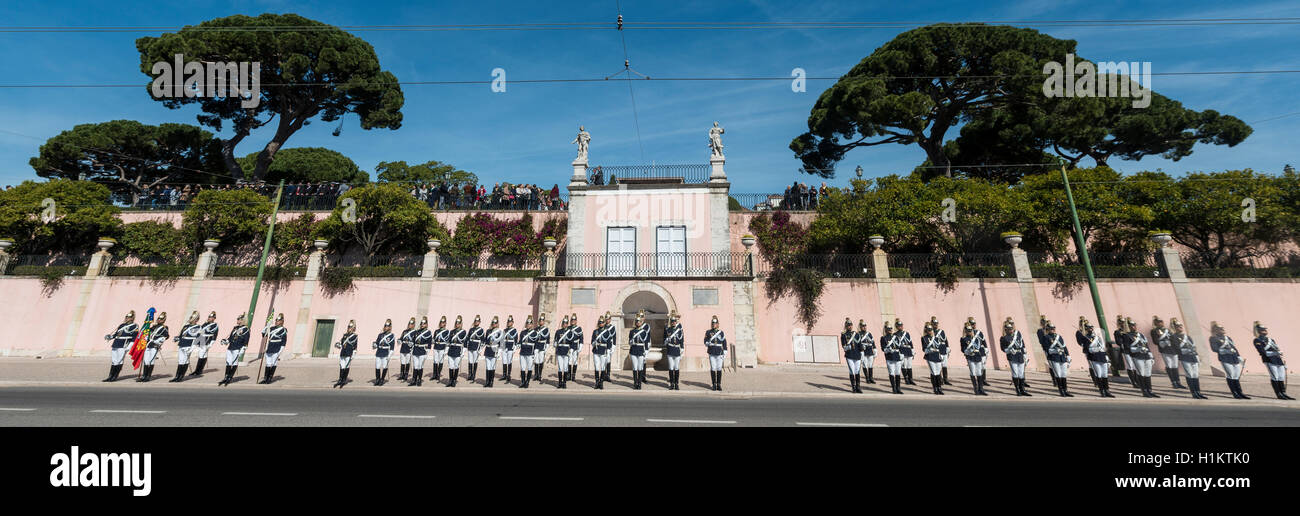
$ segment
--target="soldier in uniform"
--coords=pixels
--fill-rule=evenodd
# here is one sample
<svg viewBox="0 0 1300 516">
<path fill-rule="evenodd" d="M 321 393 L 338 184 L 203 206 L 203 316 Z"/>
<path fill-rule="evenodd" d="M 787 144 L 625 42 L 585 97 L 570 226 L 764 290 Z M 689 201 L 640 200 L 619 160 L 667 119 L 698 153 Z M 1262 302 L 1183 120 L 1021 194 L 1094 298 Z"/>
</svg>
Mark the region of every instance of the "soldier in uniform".
<svg viewBox="0 0 1300 516">
<path fill-rule="evenodd" d="M 425 361 L 429 354 L 429 349 L 433 344 L 434 340 L 434 336 L 428 327 L 428 317 L 422 315 L 419 328 L 409 336 L 411 343 L 412 356 L 411 369 L 411 376 L 408 386 L 421 386 L 423 382 L 423 373 Z"/>
<path fill-rule="evenodd" d="M 569 363 L 570 341 L 572 333 L 572 329 L 569 323 L 569 318 L 567 315 L 562 318 L 561 324 L 556 334 L 555 347 L 555 353 L 557 364 L 557 383 L 556 385 L 558 389 L 566 389 L 569 370 Z"/>
<path fill-rule="evenodd" d="M 844 324 L 844 329 L 840 336 L 840 343 L 849 371 L 849 376 L 851 392 L 856 393 L 861 393 L 859 386 L 862 352 L 861 345 L 857 331 L 853 331 L 853 324 L 850 318 L 846 317 Z"/>
<path fill-rule="evenodd" d="M 948 364 L 950 349 L 949 342 L 946 335 L 946 332 L 939 327 L 939 322 L 936 316 L 931 316 L 930 325 L 934 331 L 934 337 L 937 341 L 942 359 L 941 364 L 941 383 L 946 386 L 952 385 L 949 380 L 948 375 Z"/>
<path fill-rule="evenodd" d="M 396 379 L 399 381 L 404 381 L 408 380 L 408 373 L 411 368 L 412 339 L 415 332 L 416 318 L 411 317 L 406 328 L 398 339 L 400 343 L 399 356 L 399 375 Z"/>
<path fill-rule="evenodd" d="M 592 337 L 592 360 L 596 380 L 594 389 L 603 390 L 603 382 L 607 380 L 607 370 L 616 340 L 616 331 L 610 320 L 610 314 L 607 313 L 599 318 L 597 326 Z"/>
<path fill-rule="evenodd" d="M 356 325 L 355 320 L 350 320 L 346 330 L 339 342 L 334 343 L 334 347 L 340 350 L 339 361 L 339 378 L 333 386 L 341 389 L 348 382 L 347 377 L 350 370 L 350 364 L 358 344 L 358 337 L 356 333 Z"/>
<path fill-rule="evenodd" d="M 224 378 L 217 384 L 223 386 L 228 386 L 231 382 L 237 369 L 239 361 L 248 343 L 250 335 L 250 330 L 245 324 L 245 314 L 241 313 L 237 316 L 236 324 L 226 339 L 221 342 L 226 346 L 226 366 Z"/>
<path fill-rule="evenodd" d="M 1116 328 L 1113 332 L 1116 346 L 1123 359 L 1126 373 L 1130 381 L 1130 386 L 1138 386 L 1139 383 L 1131 357 L 1129 354 L 1131 335 L 1124 316 L 1118 315 L 1116 319 Z"/>
<path fill-rule="evenodd" d="M 1175 318 L 1171 318 L 1170 324 L 1172 329 L 1170 337 L 1174 347 L 1178 350 L 1178 357 L 1187 379 L 1189 389 L 1194 399 L 1209 399 L 1199 391 L 1199 366 L 1198 353 L 1195 345 L 1190 336 L 1186 334 L 1183 324 Z"/>
<path fill-rule="evenodd" d="M 279 356 L 283 348 L 287 341 L 287 329 L 283 327 L 284 321 L 284 316 L 281 312 L 276 318 L 273 326 L 267 327 L 263 330 L 263 334 L 267 339 L 267 343 L 266 352 L 264 356 L 265 372 L 265 377 L 260 383 L 265 384 L 269 384 L 273 382 Z"/>
<path fill-rule="evenodd" d="M 862 349 L 862 357 L 861 367 L 866 370 L 866 383 L 874 384 L 873 369 L 874 359 L 876 355 L 876 344 L 875 337 L 868 330 L 864 319 L 860 319 L 858 325 L 858 329 L 855 333 L 858 342 Z M 861 380 L 859 377 L 859 390 L 860 392 Z"/>
<path fill-rule="evenodd" d="M 1240 382 L 1243 366 L 1243 360 L 1232 339 L 1226 335 L 1226 330 L 1216 322 L 1212 320 L 1211 327 L 1212 335 L 1209 340 L 1209 346 L 1212 352 L 1216 353 L 1225 372 L 1226 381 L 1234 398 L 1239 399 L 1250 399 L 1242 390 Z"/>
<path fill-rule="evenodd" d="M 136 381 L 146 382 L 152 380 L 153 364 L 170 334 L 166 322 L 166 312 L 160 312 L 156 318 L 151 328 L 143 355 L 143 370 Z"/>
<path fill-rule="evenodd" d="M 471 327 L 468 331 L 468 336 L 466 344 L 466 357 L 468 373 L 468 382 L 474 383 L 476 376 L 479 356 L 483 345 L 487 337 L 487 331 L 481 327 L 481 316 L 476 314 Z"/>
<path fill-rule="evenodd" d="M 1017 396 L 1030 396 L 1024 383 L 1027 358 L 1027 350 L 1021 333 L 1016 329 L 1012 318 L 1008 317 L 1003 324 L 1004 334 L 1000 340 L 1000 348 L 1007 356 L 1012 374 L 1012 380 Z"/>
<path fill-rule="evenodd" d="M 883 334 L 880 338 L 880 345 L 881 351 L 884 355 L 891 386 L 891 392 L 894 394 L 903 394 L 901 387 L 902 382 L 901 363 L 901 353 L 897 339 L 892 325 L 887 320 L 884 324 Z"/>
<path fill-rule="evenodd" d="M 1271 384 L 1277 398 L 1284 400 L 1294 400 L 1286 394 L 1286 371 L 1282 353 L 1280 347 L 1274 339 L 1269 336 L 1267 327 L 1255 320 L 1253 327 L 1255 337 L 1254 344 L 1269 372 Z"/>
<path fill-rule="evenodd" d="M 505 333 L 499 326 L 499 320 L 498 316 L 493 316 L 484 344 L 482 352 L 486 366 L 485 381 L 484 388 L 491 388 L 494 382 L 496 371 L 496 362 L 499 355 L 501 346 Z"/>
<path fill-rule="evenodd" d="M 897 341 L 901 357 L 902 377 L 904 381 L 907 385 L 916 385 L 913 379 L 913 370 L 912 365 L 914 357 L 913 349 L 914 345 L 909 332 L 905 331 L 901 319 L 896 318 L 894 323 L 895 329 L 894 334 Z"/>
<path fill-rule="evenodd" d="M 1080 330 L 1076 331 L 1076 341 L 1080 346 L 1089 363 L 1089 370 L 1095 385 L 1102 397 L 1114 397 L 1109 390 L 1109 375 L 1110 361 L 1101 335 L 1097 334 L 1094 327 L 1084 316 L 1080 316 L 1079 321 Z"/>
<path fill-rule="evenodd" d="M 1049 340 L 1046 328 L 1048 321 L 1045 315 L 1040 314 L 1039 327 L 1036 331 L 1037 338 L 1044 356 L 1048 356 Z M 1059 381 L 1056 370 L 1051 368 L 1049 363 L 1049 374 L 1054 387 L 1059 389 Z"/>
<path fill-rule="evenodd" d="M 392 326 L 392 319 L 386 319 L 382 330 L 377 336 L 371 347 L 375 350 L 375 378 L 374 385 L 381 386 L 385 383 L 387 374 L 390 353 L 394 348 L 396 341 L 391 330 Z"/>
<path fill-rule="evenodd" d="M 511 379 L 511 374 L 513 358 L 517 346 L 520 341 L 520 333 L 517 329 L 513 327 L 513 315 L 508 315 L 506 322 L 506 328 L 502 331 L 501 345 L 503 376 L 501 379 L 508 384 Z"/>
<path fill-rule="evenodd" d="M 219 326 L 216 321 L 217 315 L 215 311 L 211 311 L 208 316 L 207 320 L 202 326 L 202 337 L 197 348 L 197 360 L 195 369 L 191 375 L 201 377 L 206 365 L 209 349 L 213 343 L 217 341 Z"/>
<path fill-rule="evenodd" d="M 713 382 L 713 390 L 718 391 L 722 390 L 723 365 L 725 361 L 728 346 L 724 332 L 719 327 L 719 319 L 715 314 L 711 319 L 711 328 L 705 332 L 704 341 L 709 358 L 711 375 Z"/>
<path fill-rule="evenodd" d="M 578 324 L 577 313 L 570 314 L 570 326 L 572 329 L 570 340 L 570 364 L 568 374 L 568 381 L 576 381 L 576 375 L 578 370 L 580 357 L 584 344 L 584 339 L 583 330 Z"/>
<path fill-rule="evenodd" d="M 1072 397 L 1068 390 L 1068 377 L 1071 360 L 1066 342 L 1063 337 L 1059 334 L 1051 321 L 1046 321 L 1044 327 L 1047 344 L 1046 354 L 1050 369 L 1054 371 L 1059 395 L 1063 397 Z"/>
<path fill-rule="evenodd" d="M 665 355 L 668 360 L 669 372 L 669 390 L 679 390 L 680 368 L 681 359 L 684 353 L 684 330 L 679 320 L 681 316 L 674 310 L 669 317 L 669 324 L 665 327 L 663 341 L 665 345 Z"/>
<path fill-rule="evenodd" d="M 605 324 L 611 334 L 607 343 L 606 352 L 606 356 L 603 362 L 605 368 L 597 373 L 602 377 L 602 382 L 611 382 L 611 364 L 617 344 L 617 333 L 612 321 L 612 314 L 608 311 L 604 314 Z"/>
<path fill-rule="evenodd" d="M 535 328 L 536 335 L 535 352 L 533 363 L 536 370 L 534 376 L 540 383 L 544 383 L 542 374 L 546 357 L 546 352 L 548 345 L 551 341 L 551 331 L 547 324 L 547 317 L 545 313 L 540 313 Z"/>
<path fill-rule="evenodd" d="M 974 394 L 982 396 L 988 395 L 983 391 L 983 386 L 980 380 L 983 374 L 983 365 L 984 357 L 987 353 L 987 346 L 982 333 L 977 334 L 972 321 L 968 321 L 963 327 L 963 336 L 960 340 L 961 350 L 967 361 Z"/>
<path fill-rule="evenodd" d="M 988 340 L 983 331 L 978 329 L 976 322 L 974 317 L 968 317 L 966 325 L 970 327 L 974 335 L 980 342 L 983 347 L 984 351 L 980 356 L 981 361 L 980 374 L 978 375 L 981 386 L 989 386 L 987 379 L 987 363 L 991 354 L 988 347 Z"/>
<path fill-rule="evenodd" d="M 457 315 L 454 328 L 450 333 L 449 343 L 447 349 L 448 381 L 445 385 L 448 387 L 455 387 L 458 379 L 458 375 L 462 357 L 468 337 L 468 331 L 463 328 L 462 316 Z"/>
<path fill-rule="evenodd" d="M 172 383 L 180 382 L 184 380 L 185 373 L 188 368 L 190 355 L 194 346 L 198 345 L 202 337 L 202 326 L 198 324 L 199 318 L 198 312 L 194 311 L 189 318 L 187 324 L 183 325 L 179 333 L 173 340 L 178 343 L 178 364 L 176 374 L 169 382 Z"/>
<path fill-rule="evenodd" d="M 432 366 L 433 370 L 431 379 L 437 381 L 441 379 L 441 374 L 443 366 L 443 361 L 447 353 L 449 343 L 451 336 L 451 331 L 446 328 L 446 317 L 444 314 L 440 319 L 438 329 L 432 333 L 433 338 L 432 343 L 432 356 L 433 362 Z"/>
<path fill-rule="evenodd" d="M 629 330 L 629 355 L 632 363 L 633 373 L 633 389 L 641 390 L 641 385 L 645 380 L 645 355 L 649 351 L 651 339 L 649 325 L 646 321 L 644 310 L 637 313 L 635 327 Z"/>
<path fill-rule="evenodd" d="M 112 334 L 105 335 L 105 340 L 111 342 L 110 374 L 103 382 L 111 382 L 116 381 L 121 370 L 128 347 L 133 344 L 140 327 L 135 324 L 135 314 L 133 310 L 127 313 L 122 323 L 116 328 Z"/>
<path fill-rule="evenodd" d="M 1169 329 L 1165 327 L 1164 321 L 1155 315 L 1152 320 L 1153 327 L 1150 331 L 1150 342 L 1155 344 L 1164 363 L 1166 373 L 1170 380 L 1173 388 L 1178 389 L 1183 388 L 1179 380 L 1178 370 L 1179 364 L 1179 352 L 1176 343 L 1172 341 Z"/>
<path fill-rule="evenodd" d="M 1136 325 L 1130 317 L 1126 321 L 1129 332 L 1129 355 L 1135 368 L 1135 373 L 1138 377 L 1139 385 L 1144 397 L 1153 398 L 1160 397 L 1152 392 L 1151 374 L 1154 363 L 1154 358 L 1150 350 L 1149 342 L 1146 336 L 1137 330 Z"/>
<path fill-rule="evenodd" d="M 520 388 L 528 388 L 530 379 L 536 370 L 533 363 L 535 355 L 535 349 L 539 338 L 538 333 L 535 328 L 533 317 L 529 315 L 526 320 L 525 329 L 522 333 L 520 344 L 520 361 L 521 379 Z"/>
<path fill-rule="evenodd" d="M 934 328 L 928 321 L 924 326 L 923 330 L 922 345 L 922 352 L 930 371 L 930 380 L 932 387 L 933 393 L 937 395 L 945 395 L 941 388 L 942 376 L 942 368 L 943 358 L 939 348 L 939 344 L 934 335 Z"/>
</svg>

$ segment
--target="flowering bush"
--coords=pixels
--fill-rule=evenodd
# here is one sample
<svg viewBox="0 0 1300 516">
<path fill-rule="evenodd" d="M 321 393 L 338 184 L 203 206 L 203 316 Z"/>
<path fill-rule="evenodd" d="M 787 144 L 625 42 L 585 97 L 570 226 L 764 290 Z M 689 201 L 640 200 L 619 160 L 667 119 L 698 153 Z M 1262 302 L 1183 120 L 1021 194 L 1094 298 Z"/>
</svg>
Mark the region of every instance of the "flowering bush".
<svg viewBox="0 0 1300 516">
<path fill-rule="evenodd" d="M 567 230 L 567 219 L 552 219 L 547 221 L 539 231 L 534 232 L 532 214 L 526 214 L 518 219 L 500 219 L 486 213 L 475 213 L 461 219 L 457 224 L 455 232 L 445 247 L 447 254 L 455 256 L 477 256 L 486 252 L 496 256 L 536 257 L 544 253 L 543 238 L 550 236 L 561 242 Z"/>
</svg>

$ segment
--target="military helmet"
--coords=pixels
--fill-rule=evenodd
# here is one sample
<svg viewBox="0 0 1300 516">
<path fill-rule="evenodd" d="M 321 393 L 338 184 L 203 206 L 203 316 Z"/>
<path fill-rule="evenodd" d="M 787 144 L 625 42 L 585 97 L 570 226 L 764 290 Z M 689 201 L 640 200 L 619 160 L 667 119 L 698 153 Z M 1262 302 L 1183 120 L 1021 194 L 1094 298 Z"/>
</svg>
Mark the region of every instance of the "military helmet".
<svg viewBox="0 0 1300 516">
<path fill-rule="evenodd" d="M 130 310 L 125 316 L 124 319 L 127 319 L 132 320 L 135 318 L 135 314 L 134 310 Z"/>
<path fill-rule="evenodd" d="M 494 326 L 498 325 L 499 323 L 499 316 L 494 315 L 492 319 L 490 324 Z"/>
<path fill-rule="evenodd" d="M 670 312 L 669 317 L 670 322 L 675 322 L 679 320 L 680 318 L 680 314 L 675 310 L 674 310 Z"/>
<path fill-rule="evenodd" d="M 463 320 L 462 316 L 461 315 L 457 315 L 455 320 L 455 324 L 457 325 L 461 325 Z"/>
<path fill-rule="evenodd" d="M 167 312 L 159 312 L 156 318 L 156 322 L 160 324 L 166 319 Z"/>
<path fill-rule="evenodd" d="M 349 330 L 357 328 L 356 327 L 356 323 L 354 319 L 350 320 L 347 326 Z"/>
<path fill-rule="evenodd" d="M 1152 319 L 1152 324 L 1155 325 L 1165 322 L 1157 315 L 1154 315 Z"/>
<path fill-rule="evenodd" d="M 428 317 L 426 316 L 422 316 L 421 318 L 420 325 L 423 326 L 427 326 L 428 324 Z"/>
<path fill-rule="evenodd" d="M 844 321 L 844 326 L 847 328 L 851 328 L 853 323 L 849 317 L 846 317 Z"/>
<path fill-rule="evenodd" d="M 210 311 L 210 314 L 209 312 L 208 317 L 214 319 L 217 317 L 217 313 L 214 311 Z"/>
<path fill-rule="evenodd" d="M 480 315 L 476 314 L 473 322 L 475 324 L 477 324 L 481 322 L 481 318 Z"/>
<path fill-rule="evenodd" d="M 388 328 L 392 326 L 392 322 L 391 318 L 387 319 L 386 318 L 384 325 L 385 328 Z"/>
<path fill-rule="evenodd" d="M 191 314 L 188 319 L 188 322 L 192 324 L 198 321 L 200 317 L 198 312 L 195 309 Z"/>
<path fill-rule="evenodd" d="M 513 315 L 508 315 L 507 318 L 507 324 L 512 324 L 514 321 Z"/>
<path fill-rule="evenodd" d="M 639 322 L 643 321 L 645 318 L 645 310 L 640 310 L 636 315 L 636 321 Z"/>
<path fill-rule="evenodd" d="M 417 324 L 417 321 L 415 317 L 411 317 L 408 322 L 408 325 L 413 325 Z"/>
<path fill-rule="evenodd" d="M 576 324 L 578 317 L 576 313 L 572 313 L 570 316 L 570 322 Z"/>
<path fill-rule="evenodd" d="M 1007 317 L 1003 325 L 1004 330 L 1013 329 L 1015 328 L 1015 324 L 1012 317 Z"/>
<path fill-rule="evenodd" d="M 534 319 L 532 315 L 528 315 L 526 319 L 526 325 L 530 325 L 534 324 Z"/>
<path fill-rule="evenodd" d="M 569 321 L 569 317 L 568 315 L 564 315 L 561 321 L 562 325 L 568 325 Z"/>
<path fill-rule="evenodd" d="M 1078 323 L 1079 328 L 1082 329 L 1091 328 L 1092 326 L 1090 322 L 1086 318 L 1086 317 L 1081 315 L 1079 318 Z"/>
<path fill-rule="evenodd" d="M 280 323 L 284 322 L 284 315 L 283 313 L 279 313 L 276 318 L 276 323 Z"/>
<path fill-rule="evenodd" d="M 719 322 L 717 315 L 713 315 L 711 319 L 711 324 L 718 324 Z"/>
<path fill-rule="evenodd" d="M 547 321 L 547 317 L 545 312 L 541 312 L 543 313 L 540 313 L 537 320 L 538 324 L 539 324 L 543 323 Z"/>
<path fill-rule="evenodd" d="M 860 319 L 858 325 L 860 329 L 865 330 L 867 326 L 864 319 Z"/>
<path fill-rule="evenodd" d="M 974 317 L 968 317 L 967 321 L 965 324 L 972 328 L 976 328 L 976 321 Z"/>
<path fill-rule="evenodd" d="M 904 326 L 902 321 L 898 318 L 895 318 L 894 323 L 895 328 L 901 328 Z"/>
<path fill-rule="evenodd" d="M 1176 328 L 1182 328 L 1183 326 L 1182 322 L 1180 321 L 1176 318 L 1171 318 L 1170 323 L 1171 327 Z"/>
<path fill-rule="evenodd" d="M 1050 330 L 1055 330 L 1056 326 L 1049 319 L 1045 324 L 1044 328 Z"/>
<path fill-rule="evenodd" d="M 1254 335 L 1259 336 L 1261 333 L 1261 331 L 1267 331 L 1267 327 L 1259 321 L 1254 321 L 1253 326 L 1253 331 Z"/>
</svg>

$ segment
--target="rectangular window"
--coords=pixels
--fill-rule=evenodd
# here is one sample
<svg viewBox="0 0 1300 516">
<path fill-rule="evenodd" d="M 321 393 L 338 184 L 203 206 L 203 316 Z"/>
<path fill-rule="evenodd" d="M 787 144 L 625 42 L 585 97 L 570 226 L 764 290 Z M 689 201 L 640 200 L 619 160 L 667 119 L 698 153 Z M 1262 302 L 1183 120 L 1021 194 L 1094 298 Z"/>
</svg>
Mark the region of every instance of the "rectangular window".
<svg viewBox="0 0 1300 516">
<path fill-rule="evenodd" d="M 686 276 L 686 226 L 659 226 L 657 230 L 656 253 L 656 266 L 658 275 L 669 276 Z"/>
<path fill-rule="evenodd" d="M 594 306 L 596 303 L 596 288 L 571 288 L 571 305 L 581 305 Z"/>
<path fill-rule="evenodd" d="M 607 232 L 606 263 L 605 274 L 609 276 L 630 276 L 636 273 L 636 227 L 608 227 Z"/>
</svg>

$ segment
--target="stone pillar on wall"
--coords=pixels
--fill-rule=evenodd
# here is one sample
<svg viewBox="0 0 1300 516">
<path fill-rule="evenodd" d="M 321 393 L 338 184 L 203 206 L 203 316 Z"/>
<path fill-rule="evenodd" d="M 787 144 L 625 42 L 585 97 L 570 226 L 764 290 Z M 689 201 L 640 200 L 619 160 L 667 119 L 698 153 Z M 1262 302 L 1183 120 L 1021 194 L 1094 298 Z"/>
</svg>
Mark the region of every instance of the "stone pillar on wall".
<svg viewBox="0 0 1300 516">
<path fill-rule="evenodd" d="M 1178 251 L 1170 246 L 1171 241 L 1168 234 L 1161 233 L 1152 236 L 1152 240 L 1156 241 L 1160 247 L 1157 254 L 1169 276 L 1179 308 L 1184 326 L 1197 348 L 1198 355 L 1202 364 L 1208 366 L 1213 376 L 1224 376 L 1224 372 L 1218 362 L 1216 356 L 1210 349 L 1208 345 L 1209 336 L 1203 329 L 1188 282 Z"/>
<path fill-rule="evenodd" d="M 1023 237 L 1018 234 L 1007 234 L 1003 240 L 1011 247 L 1010 251 L 1027 325 L 1020 330 L 1026 341 L 1026 346 L 1029 350 L 1036 370 L 1045 373 L 1048 369 L 1046 358 L 1041 351 L 1041 347 L 1029 345 L 1038 342 L 1036 331 L 1030 330 L 1040 319 L 1040 310 L 1037 302 L 1033 279 L 1026 252 L 1018 247 Z"/>
<path fill-rule="evenodd" d="M 878 235 L 873 235 L 869 239 L 874 248 L 872 255 L 873 262 L 872 266 L 877 285 L 878 301 L 880 309 L 881 321 L 885 323 L 891 322 L 895 317 L 895 311 L 892 293 L 892 281 L 889 274 L 887 254 L 881 247 L 885 240 Z"/>
<path fill-rule="evenodd" d="M 536 285 L 540 289 L 538 299 L 538 310 L 539 314 L 547 314 L 547 326 L 560 322 L 564 316 L 559 313 L 558 304 L 559 281 L 553 280 L 537 280 Z M 547 363 L 555 363 L 554 353 L 552 352 L 547 354 Z M 554 330 L 552 334 L 554 337 Z"/>
<path fill-rule="evenodd" d="M 314 244 L 315 250 L 309 256 L 296 320 L 292 347 L 289 348 L 290 357 L 296 354 L 303 354 L 310 355 L 311 349 L 303 350 L 303 343 L 307 341 L 311 315 L 311 306 L 323 265 L 323 257 L 328 244 L 323 240 L 316 240 Z"/>
<path fill-rule="evenodd" d="M 416 313 L 421 316 L 427 315 L 431 302 L 431 297 L 435 281 L 438 275 L 439 261 L 439 254 L 437 250 L 442 245 L 439 239 L 430 239 L 425 242 L 429 250 L 425 255 L 422 268 L 419 294 L 417 300 L 417 304 Z"/>
<path fill-rule="evenodd" d="M 8 253 L 7 249 L 13 245 L 13 241 L 8 239 L 0 239 L 0 275 L 6 275 L 10 261 L 13 257 Z"/>
<path fill-rule="evenodd" d="M 116 242 L 110 238 L 100 238 L 97 244 L 100 251 L 92 255 L 88 265 L 85 277 L 80 283 L 77 303 L 73 307 L 71 320 L 66 329 L 64 343 L 57 356 L 64 357 L 73 356 L 75 344 L 78 340 L 80 328 L 84 320 L 84 316 L 94 289 L 106 272 L 112 260 L 108 250 L 114 246 Z"/>
<path fill-rule="evenodd" d="M 751 368 L 757 366 L 758 348 L 758 332 L 755 315 L 754 296 L 756 279 L 752 278 L 744 280 L 733 281 L 733 327 L 735 331 L 733 361 L 735 367 Z"/>
<path fill-rule="evenodd" d="M 190 285 L 185 314 L 189 314 L 199 309 L 198 304 L 205 280 L 212 277 L 215 268 L 216 258 L 215 248 L 220 244 L 218 240 L 209 239 L 204 242 L 205 251 L 199 255 Z"/>
<path fill-rule="evenodd" d="M 99 252 L 93 254 L 90 259 L 85 276 L 89 278 L 99 277 L 105 274 L 112 260 L 108 250 L 115 245 L 116 241 L 108 238 L 101 238 L 98 242 Z"/>
</svg>

